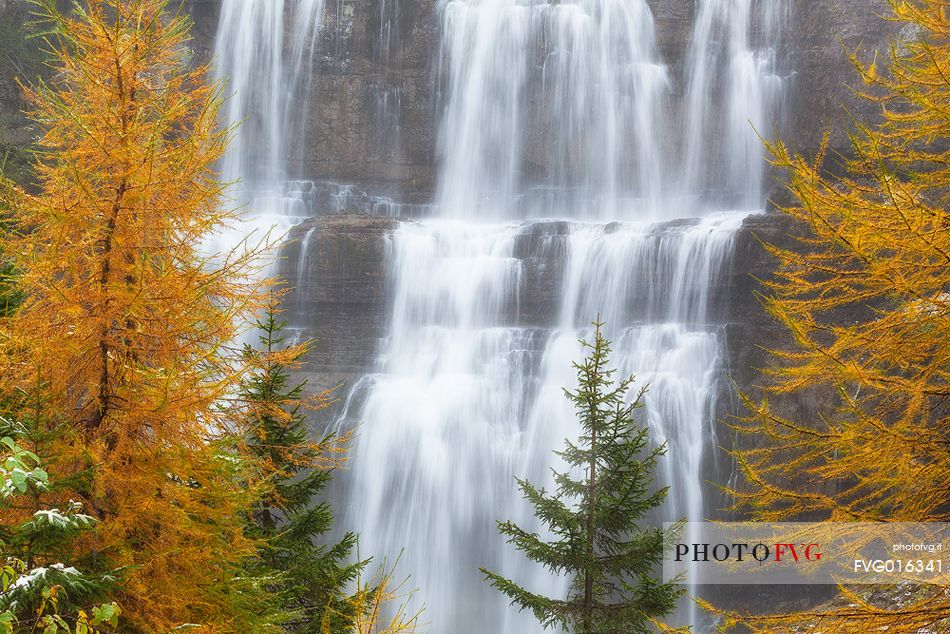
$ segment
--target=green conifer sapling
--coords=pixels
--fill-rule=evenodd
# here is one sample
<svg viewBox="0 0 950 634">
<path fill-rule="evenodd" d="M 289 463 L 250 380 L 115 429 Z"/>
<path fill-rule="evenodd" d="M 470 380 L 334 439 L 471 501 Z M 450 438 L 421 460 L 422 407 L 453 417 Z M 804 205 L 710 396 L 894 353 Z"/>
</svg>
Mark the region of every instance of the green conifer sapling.
<svg viewBox="0 0 950 634">
<path fill-rule="evenodd" d="M 544 627 L 561 627 L 578 634 L 632 634 L 650 632 L 652 621 L 672 612 L 683 591 L 671 583 L 661 583 L 653 576 L 663 557 L 663 530 L 642 525 L 649 511 L 662 505 L 668 488 L 654 489 L 654 471 L 658 458 L 666 453 L 665 446 L 651 448 L 647 430 L 637 424 L 633 413 L 642 406 L 644 388 L 633 402 L 626 401 L 635 379 L 631 376 L 615 383 L 615 369 L 608 369 L 610 342 L 603 336 L 602 323 L 595 321 L 594 342 L 581 341 L 590 354 L 582 363 L 575 363 L 579 388 L 564 393 L 574 404 L 583 433 L 576 442 L 567 441 L 564 449 L 556 453 L 565 461 L 568 471 L 554 473 L 556 489 L 552 494 L 518 478 L 519 486 L 538 518 L 552 535 L 551 542 L 510 522 L 498 522 L 499 531 L 526 556 L 556 574 L 568 575 L 572 581 L 566 598 L 553 598 L 530 592 L 513 581 L 483 569 L 488 581 L 511 599 L 512 604 L 532 612 Z"/>
</svg>

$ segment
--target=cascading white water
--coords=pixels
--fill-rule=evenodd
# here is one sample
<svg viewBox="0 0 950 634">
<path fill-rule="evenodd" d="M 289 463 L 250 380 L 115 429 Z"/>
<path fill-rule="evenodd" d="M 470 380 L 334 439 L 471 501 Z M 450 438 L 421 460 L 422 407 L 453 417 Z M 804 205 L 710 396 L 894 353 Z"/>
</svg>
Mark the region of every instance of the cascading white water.
<svg viewBox="0 0 950 634">
<path fill-rule="evenodd" d="M 308 287 L 309 262 L 308 258 L 313 235 L 316 231 L 316 227 L 311 227 L 306 232 L 300 242 L 300 247 L 296 269 L 294 289 L 298 294 L 305 293 Z"/>
<path fill-rule="evenodd" d="M 521 634 L 540 630 L 532 618 L 507 607 L 504 599 L 482 581 L 479 566 L 496 569 L 543 593 L 562 594 L 567 586 L 507 547 L 495 530 L 495 519 L 511 519 L 530 527 L 535 521 L 515 490 L 513 475 L 548 484 L 554 449 L 577 432 L 575 417 L 560 390 L 575 381 L 570 363 L 583 354 L 576 341 L 599 313 L 615 343 L 615 364 L 651 386 L 644 418 L 655 441 L 670 443 L 658 477 L 673 488 L 661 519 L 705 518 L 701 471 L 715 442 L 712 412 L 719 389 L 722 348 L 710 294 L 730 256 L 733 237 L 744 216 L 762 205 L 762 151 L 754 131 L 769 133 L 781 91 L 776 52 L 784 0 L 699 0 L 683 77 L 675 76 L 657 52 L 654 20 L 646 0 L 440 0 L 439 94 L 442 106 L 438 157 L 440 161 L 435 219 L 401 225 L 388 239 L 388 267 L 393 302 L 389 334 L 380 350 L 377 371 L 354 386 L 340 425 L 360 424 L 347 478 L 346 522 L 361 533 L 361 553 L 391 560 L 403 551 L 400 572 L 411 573 L 432 632 Z M 239 237 L 276 226 L 279 233 L 309 213 L 317 187 L 290 177 L 288 134 L 302 135 L 323 0 L 223 0 L 214 57 L 218 76 L 227 80 L 226 125 L 240 124 L 221 169 L 249 218 Z M 388 153 L 399 150 L 400 92 L 388 83 L 378 89 L 377 124 Z M 389 57 L 396 47 L 400 0 L 385 0 L 379 4 L 379 62 L 393 75 Z M 343 187 L 330 195 L 341 206 L 400 208 Z M 304 234 L 296 271 L 298 288 L 304 288 L 312 229 Z"/>
<path fill-rule="evenodd" d="M 650 385 L 644 419 L 655 441 L 669 443 L 670 455 L 661 462 L 659 480 L 673 487 L 662 519 L 704 519 L 701 470 L 709 448 L 715 447 L 713 411 L 720 388 L 722 347 L 709 297 L 730 257 L 732 240 L 744 217 L 762 205 L 762 152 L 750 122 L 761 131 L 772 121 L 777 87 L 773 52 L 750 46 L 753 25 L 767 25 L 765 41 L 774 41 L 777 0 L 759 2 L 754 17 L 751 0 L 701 0 L 685 77 L 672 79 L 656 50 L 653 17 L 645 0 L 443 0 L 439 5 L 443 36 L 438 61 L 443 116 L 440 132 L 437 220 L 403 224 L 389 239 L 388 266 L 393 296 L 390 332 L 380 352 L 377 370 L 352 392 L 340 425 L 360 424 L 348 478 L 347 517 L 366 554 L 394 557 L 402 551 L 401 571 L 411 574 L 432 632 L 524 634 L 541 630 L 531 616 L 519 613 L 480 579 L 479 566 L 496 569 L 539 592 L 563 595 L 567 580 L 553 578 L 504 544 L 493 523 L 503 518 L 539 528 L 514 487 L 513 475 L 548 485 L 556 447 L 577 433 L 574 414 L 560 390 L 575 383 L 571 363 L 583 355 L 577 341 L 599 313 L 615 343 L 614 363 Z M 523 316 L 525 304 L 537 301 L 539 275 L 558 289 L 547 319 Z M 678 121 L 668 112 L 679 81 L 686 89 L 685 138 L 676 134 Z M 709 169 L 715 139 L 725 148 L 727 169 Z M 702 215 L 725 199 L 741 209 L 674 222 L 670 219 Z"/>
<path fill-rule="evenodd" d="M 398 50 L 402 34 L 400 16 L 400 0 L 378 0 L 378 14 L 379 26 L 376 61 L 380 68 L 382 76 L 375 88 L 376 92 L 375 115 L 375 135 L 378 148 L 382 154 L 394 158 L 398 156 L 402 142 L 403 90 L 397 80 L 401 67 L 398 61 Z"/>
<path fill-rule="evenodd" d="M 499 219 L 550 214 L 552 201 L 546 196 L 524 198 L 526 191 L 541 189 L 556 196 L 556 207 L 572 207 L 574 217 L 615 218 L 622 213 L 636 213 L 635 217 L 659 217 L 658 204 L 663 187 L 663 167 L 656 130 L 674 124 L 663 116 L 670 83 L 656 51 L 653 17 L 644 0 L 583 0 L 554 4 L 505 0 L 446 0 L 441 3 L 443 34 L 441 57 L 445 114 L 440 132 L 442 171 L 438 199 L 445 213 L 458 217 Z M 527 180 L 528 160 L 550 164 L 548 173 Z M 640 200 L 623 210 L 617 208 L 630 195 Z"/>
<path fill-rule="evenodd" d="M 230 248 L 242 240 L 263 241 L 269 233 L 273 239 L 283 236 L 290 227 L 311 214 L 305 184 L 291 180 L 288 168 L 290 133 L 303 134 L 305 105 L 309 99 L 311 68 L 325 0 L 222 0 L 214 54 L 215 79 L 222 82 L 227 100 L 222 111 L 223 125 L 233 128 L 232 138 L 220 168 L 224 182 L 233 183 L 230 194 L 237 203 L 244 206 L 241 226 L 223 236 L 223 248 Z"/>
<path fill-rule="evenodd" d="M 782 79 L 777 73 L 777 42 L 781 34 L 782 17 L 785 9 L 783 0 L 768 0 L 756 3 L 752 0 L 701 0 L 688 55 L 687 110 L 687 151 L 685 161 L 686 188 L 691 191 L 720 190 L 720 196 L 746 206 L 761 205 L 763 193 L 763 147 L 758 135 L 769 136 L 773 122 L 770 117 L 781 99 Z M 753 42 L 753 31 L 757 27 L 762 42 L 757 48 Z M 709 142 L 716 135 L 725 141 L 720 147 Z"/>
<path fill-rule="evenodd" d="M 389 266 L 395 289 L 391 332 L 376 374 L 363 384 L 362 408 L 353 417 L 363 423 L 353 453 L 349 515 L 360 529 L 364 547 L 375 553 L 402 553 L 403 564 L 421 590 L 434 631 L 535 632 L 531 619 L 505 609 L 505 601 L 481 581 L 478 566 L 494 567 L 538 590 L 556 594 L 564 591 L 564 584 L 503 547 L 494 529 L 495 519 L 514 519 L 530 527 L 534 522 L 513 486 L 513 474 L 550 485 L 551 450 L 578 432 L 573 411 L 560 389 L 574 384 L 571 362 L 583 354 L 577 342 L 589 320 L 601 313 L 616 344 L 615 361 L 622 372 L 633 372 L 650 385 L 645 420 L 657 442 L 670 442 L 670 459 L 663 461 L 660 480 L 673 486 L 663 519 L 703 518 L 700 471 L 703 448 L 715 446 L 710 413 L 718 387 L 719 340 L 707 320 L 708 290 L 728 261 L 732 237 L 747 212 L 732 212 L 685 224 L 571 224 L 567 232 L 544 237 L 545 224 L 481 225 L 451 220 L 404 225 L 391 238 Z M 552 330 L 517 325 L 518 307 L 524 293 L 527 261 L 542 267 L 560 267 L 560 315 Z"/>
</svg>

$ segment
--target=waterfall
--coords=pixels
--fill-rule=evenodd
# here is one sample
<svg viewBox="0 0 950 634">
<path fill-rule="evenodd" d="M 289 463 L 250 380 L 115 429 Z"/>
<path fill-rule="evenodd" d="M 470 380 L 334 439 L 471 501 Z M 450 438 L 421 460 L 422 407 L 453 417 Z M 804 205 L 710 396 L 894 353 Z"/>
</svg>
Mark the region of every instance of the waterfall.
<svg viewBox="0 0 950 634">
<path fill-rule="evenodd" d="M 384 75 L 375 87 L 376 94 L 375 111 L 376 140 L 380 154 L 397 159 L 402 143 L 403 90 L 396 79 L 401 69 L 398 57 L 402 33 L 400 17 L 400 0 L 378 0 L 378 10 L 379 30 L 376 44 L 377 48 L 376 61 Z"/>
<path fill-rule="evenodd" d="M 480 566 L 495 569 L 537 592 L 563 597 L 568 583 L 527 561 L 497 534 L 494 521 L 511 519 L 532 530 L 542 530 L 516 491 L 513 475 L 551 488 L 552 451 L 579 432 L 575 415 L 560 389 L 575 385 L 571 363 L 583 355 L 577 339 L 590 335 L 589 322 L 600 314 L 615 345 L 614 365 L 650 387 L 642 417 L 654 442 L 669 444 L 656 476 L 672 490 L 657 520 L 704 519 L 716 511 L 703 505 L 703 474 L 716 450 L 714 411 L 723 383 L 721 325 L 712 294 L 730 260 L 734 236 L 746 216 L 762 208 L 762 153 L 753 125 L 761 132 L 773 121 L 780 87 L 772 44 L 779 33 L 776 3 L 745 0 L 701 0 L 683 77 L 674 76 L 657 53 L 652 12 L 644 0 L 566 0 L 556 3 L 516 0 L 442 0 L 438 5 L 442 33 L 437 63 L 441 109 L 435 219 L 402 224 L 387 240 L 387 266 L 392 296 L 390 325 L 373 373 L 354 387 L 339 425 L 359 424 L 348 477 L 347 522 L 360 533 L 365 554 L 400 558 L 401 571 L 411 575 L 432 632 L 541 632 L 533 618 L 514 609 L 481 579 Z M 526 314 L 525 301 L 538 290 L 539 275 L 550 281 L 557 304 L 543 316 Z M 672 114 L 671 99 L 686 92 L 683 119 Z M 689 606 L 677 618 L 703 628 Z M 753 28 L 765 45 L 753 47 Z"/>
<path fill-rule="evenodd" d="M 572 207 L 575 217 L 658 216 L 659 193 L 663 190 L 663 168 L 656 131 L 673 123 L 663 116 L 670 81 L 656 51 L 653 17 L 644 0 L 582 0 L 576 3 L 524 3 L 507 0 L 449 0 L 442 2 L 442 50 L 444 118 L 440 131 L 442 172 L 438 199 L 447 214 L 494 219 L 550 214 L 552 205 L 546 196 L 524 198 L 525 189 L 555 193 L 559 206 Z M 525 154 L 543 153 L 553 168 L 532 182 L 525 180 Z M 621 198 L 631 198 L 630 209 L 620 212 Z M 528 147 L 544 137 L 545 148 Z"/>
<path fill-rule="evenodd" d="M 686 187 L 693 191 L 723 189 L 727 199 L 746 205 L 761 204 L 763 180 L 763 147 L 758 135 L 769 136 L 773 122 L 770 116 L 780 103 L 782 82 L 777 70 L 777 41 L 780 37 L 785 5 L 784 0 L 702 0 L 698 6 L 698 13 L 688 54 L 687 121 Z M 715 134 L 726 141 L 718 147 L 709 140 Z M 753 41 L 753 29 L 760 33 L 761 46 L 756 47 Z M 758 4 L 759 16 L 754 13 L 754 4 Z"/>
<path fill-rule="evenodd" d="M 311 227 L 306 232 L 300 242 L 300 247 L 296 269 L 294 289 L 300 299 L 305 298 L 308 291 L 307 285 L 309 282 L 309 267 L 309 255 L 312 239 L 317 227 Z"/>
<path fill-rule="evenodd" d="M 233 130 L 231 141 L 220 166 L 223 181 L 231 184 L 230 196 L 244 210 L 241 225 L 222 237 L 222 248 L 229 248 L 246 239 L 259 243 L 269 233 L 274 240 L 284 235 L 291 226 L 311 215 L 307 186 L 291 179 L 288 168 L 291 150 L 287 139 L 304 136 L 306 121 L 304 105 L 309 101 L 311 68 L 325 0 L 223 0 L 214 48 L 214 73 L 227 99 L 222 110 L 222 124 Z"/>
<path fill-rule="evenodd" d="M 388 334 L 380 344 L 375 370 L 351 387 L 338 426 L 358 429 L 344 483 L 343 523 L 361 534 L 361 554 L 391 561 L 402 553 L 398 572 L 410 574 L 431 632 L 524 634 L 541 631 L 531 616 L 517 611 L 482 580 L 478 567 L 495 569 L 540 593 L 564 595 L 568 579 L 554 578 L 505 544 L 494 521 L 510 519 L 532 530 L 542 530 L 515 489 L 514 475 L 550 488 L 555 449 L 579 432 L 576 418 L 561 389 L 575 385 L 571 363 L 583 355 L 577 339 L 590 335 L 589 322 L 600 314 L 615 345 L 614 365 L 650 387 L 642 417 L 655 443 L 668 443 L 669 455 L 660 461 L 658 480 L 672 489 L 656 520 L 703 519 L 715 513 L 703 499 L 704 474 L 715 459 L 715 406 L 725 380 L 718 292 L 742 220 L 763 207 L 763 153 L 756 133 L 769 134 L 782 98 L 779 51 L 785 0 L 697 0 L 694 27 L 681 71 L 660 58 L 653 15 L 647 0 L 438 0 L 439 41 L 434 62 L 439 108 L 436 191 L 422 221 L 404 222 L 385 239 L 390 303 Z M 306 110 L 324 0 L 223 0 L 214 56 L 217 76 L 226 81 L 225 125 L 239 125 L 220 169 L 248 217 L 239 237 L 277 226 L 279 231 L 312 214 L 314 204 L 397 214 L 412 207 L 369 195 L 350 185 L 316 186 L 290 167 L 305 135 Z M 403 104 L 397 81 L 403 0 L 380 0 L 375 61 L 385 75 L 375 87 L 375 123 L 382 156 L 398 157 Z M 315 229 L 304 232 L 294 276 L 300 290 L 308 285 L 307 259 Z M 693 608 L 677 617 L 704 630 Z"/>
<path fill-rule="evenodd" d="M 576 339 L 591 334 L 586 324 L 600 312 L 615 342 L 617 367 L 651 385 L 644 420 L 656 442 L 669 442 L 670 456 L 661 463 L 660 480 L 673 486 L 662 520 L 705 517 L 700 487 L 703 451 L 716 447 L 711 415 L 720 382 L 718 330 L 707 321 L 708 290 L 727 263 L 733 236 L 747 212 L 731 212 L 683 223 L 574 224 L 545 236 L 546 223 L 476 224 L 452 220 L 403 225 L 391 238 L 388 267 L 395 287 L 391 331 L 376 372 L 363 386 L 363 406 L 354 419 L 363 422 L 353 451 L 349 512 L 370 552 L 402 553 L 402 562 L 422 592 L 434 630 L 528 632 L 537 630 L 529 618 L 507 610 L 505 599 L 481 581 L 478 566 L 495 567 L 542 592 L 563 593 L 567 586 L 505 548 L 494 529 L 495 519 L 512 519 L 539 530 L 513 487 L 513 474 L 550 486 L 551 450 L 579 432 L 573 411 L 560 390 L 575 383 L 571 363 L 583 355 Z M 517 316 L 530 262 L 532 266 L 564 268 L 560 276 L 560 315 L 550 329 L 519 324 Z"/>
</svg>

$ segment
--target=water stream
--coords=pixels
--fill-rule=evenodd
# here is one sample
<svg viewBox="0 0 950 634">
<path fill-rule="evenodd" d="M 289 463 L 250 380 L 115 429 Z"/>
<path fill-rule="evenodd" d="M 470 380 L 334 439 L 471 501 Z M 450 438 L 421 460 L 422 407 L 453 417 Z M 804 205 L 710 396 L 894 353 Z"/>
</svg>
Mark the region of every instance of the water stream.
<svg viewBox="0 0 950 634">
<path fill-rule="evenodd" d="M 222 113 L 222 124 L 233 130 L 231 141 L 220 166 L 222 180 L 232 184 L 229 195 L 235 205 L 244 210 L 240 224 L 220 237 L 218 248 L 228 249 L 247 239 L 251 246 L 282 237 L 294 225 L 312 215 L 308 183 L 293 180 L 296 175 L 289 173 L 291 133 L 303 137 L 306 123 L 306 107 L 310 100 L 310 80 L 316 41 L 322 19 L 324 0 L 222 0 L 217 34 L 214 45 L 214 79 L 220 82 L 226 99 Z"/>
</svg>

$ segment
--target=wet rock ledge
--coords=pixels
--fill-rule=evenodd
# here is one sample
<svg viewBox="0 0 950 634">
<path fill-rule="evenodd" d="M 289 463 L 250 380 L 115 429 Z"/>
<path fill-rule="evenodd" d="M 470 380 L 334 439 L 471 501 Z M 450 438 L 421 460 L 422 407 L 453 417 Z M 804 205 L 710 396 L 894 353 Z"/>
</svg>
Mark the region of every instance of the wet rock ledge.
<svg viewBox="0 0 950 634">
<path fill-rule="evenodd" d="M 390 299 L 386 265 L 388 238 L 402 221 L 388 217 L 357 214 L 339 214 L 314 218 L 295 227 L 281 253 L 279 273 L 293 289 L 286 303 L 287 317 L 294 331 L 302 337 L 319 339 L 311 357 L 309 377 L 316 386 L 327 387 L 343 382 L 349 385 L 373 369 L 380 340 L 386 335 Z M 793 245 L 789 220 L 775 213 L 748 217 L 736 237 L 733 256 L 710 294 L 710 308 L 715 321 L 724 327 L 730 377 L 741 389 L 752 385 L 756 370 L 768 360 L 760 345 L 781 342 L 783 333 L 762 309 L 756 294 L 761 288 L 759 280 L 767 278 L 775 263 L 761 244 Z M 535 224 L 516 246 L 515 253 L 523 263 L 523 287 L 516 311 L 504 317 L 508 323 L 528 328 L 546 329 L 555 325 L 563 263 L 555 256 L 539 262 L 534 242 L 566 231 L 556 222 Z"/>
</svg>

